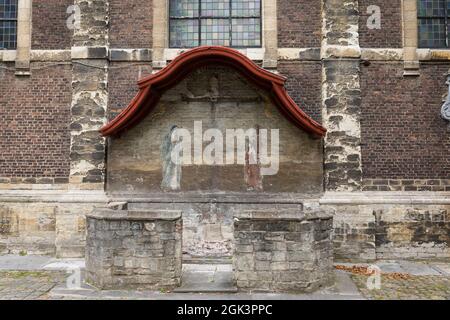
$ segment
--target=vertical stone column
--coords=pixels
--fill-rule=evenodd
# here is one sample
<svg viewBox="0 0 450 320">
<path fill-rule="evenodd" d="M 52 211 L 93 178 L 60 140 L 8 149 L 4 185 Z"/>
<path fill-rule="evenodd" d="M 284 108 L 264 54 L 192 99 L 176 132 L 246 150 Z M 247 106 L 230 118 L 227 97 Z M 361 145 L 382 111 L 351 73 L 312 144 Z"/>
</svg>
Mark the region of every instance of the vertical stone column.
<svg viewBox="0 0 450 320">
<path fill-rule="evenodd" d="M 323 86 L 322 90 L 323 122 L 328 131 L 325 140 L 325 185 L 327 191 L 361 191 L 362 182 L 360 113 L 361 101 L 360 78 L 360 59 L 361 53 L 358 36 L 358 0 L 323 0 L 322 4 L 323 28 L 323 36 L 321 54 L 323 65 Z"/>
<path fill-rule="evenodd" d="M 264 0 L 263 3 L 263 30 L 264 34 L 263 38 L 265 51 L 264 56 L 263 67 L 270 69 L 276 69 L 278 60 L 278 45 L 277 22 L 277 0 Z"/>
<path fill-rule="evenodd" d="M 418 30 L 417 7 L 417 0 L 403 0 L 403 26 L 404 34 L 403 32 L 404 40 L 403 38 L 404 54 L 404 75 L 408 76 L 415 76 L 419 75 L 419 62 L 417 54 L 418 40 Z"/>
<path fill-rule="evenodd" d="M 18 0 L 17 37 L 17 41 L 16 60 L 15 64 L 16 68 L 16 75 L 29 75 L 30 73 L 31 42 L 31 32 L 32 0 Z"/>
<path fill-rule="evenodd" d="M 153 35 L 152 33 L 153 41 L 152 64 L 154 73 L 158 71 L 166 66 L 165 50 L 168 46 L 168 1 L 164 0 L 153 0 Z"/>
<path fill-rule="evenodd" d="M 99 134 L 99 130 L 106 121 L 106 114 L 108 95 L 107 87 L 108 67 L 108 0 L 75 0 L 73 4 L 79 6 L 81 13 L 80 25 L 74 29 L 74 35 L 72 51 L 72 61 L 73 65 L 72 86 L 71 123 L 70 125 L 71 137 L 70 155 L 71 161 L 70 182 L 74 188 L 91 189 L 103 189 L 105 162 L 105 139 Z"/>
</svg>

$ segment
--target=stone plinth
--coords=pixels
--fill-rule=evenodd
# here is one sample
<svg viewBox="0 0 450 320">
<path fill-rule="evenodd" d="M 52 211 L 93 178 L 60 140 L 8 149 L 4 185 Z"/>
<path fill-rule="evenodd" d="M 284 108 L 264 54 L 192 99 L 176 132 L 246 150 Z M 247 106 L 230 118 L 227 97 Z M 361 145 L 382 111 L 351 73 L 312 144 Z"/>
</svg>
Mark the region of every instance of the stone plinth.
<svg viewBox="0 0 450 320">
<path fill-rule="evenodd" d="M 146 289 L 151 290 L 172 289 L 180 285 L 181 281 L 182 259 L 182 228 L 181 211 L 151 211 L 96 209 L 92 214 L 87 215 L 86 278 L 89 283 L 101 289 Z"/>
<path fill-rule="evenodd" d="M 234 229 L 235 252 L 233 260 L 236 282 L 238 289 L 244 291 L 299 292 L 310 292 L 329 285 L 333 284 L 333 249 L 331 237 L 333 216 L 319 212 L 310 213 L 290 212 L 257 212 L 253 211 L 239 214 L 235 218 Z"/>
</svg>

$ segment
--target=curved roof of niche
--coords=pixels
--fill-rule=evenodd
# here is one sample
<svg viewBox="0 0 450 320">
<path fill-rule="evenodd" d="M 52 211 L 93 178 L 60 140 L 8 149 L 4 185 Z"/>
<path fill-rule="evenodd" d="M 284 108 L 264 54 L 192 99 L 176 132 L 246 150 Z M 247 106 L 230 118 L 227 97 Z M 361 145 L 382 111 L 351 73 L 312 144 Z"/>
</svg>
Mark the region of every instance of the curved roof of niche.
<svg viewBox="0 0 450 320">
<path fill-rule="evenodd" d="M 138 81 L 139 91 L 127 107 L 118 115 L 100 130 L 103 136 L 117 136 L 136 125 L 141 121 L 154 109 L 163 93 L 177 84 L 195 69 L 208 65 L 221 65 L 231 67 L 239 72 L 252 83 L 269 93 L 273 101 L 284 116 L 300 129 L 317 137 L 323 137 L 327 130 L 303 111 L 288 94 L 285 88 L 286 78 L 268 71 L 258 66 L 254 62 L 238 51 L 227 47 L 211 46 L 203 46 L 188 51 L 180 55 L 160 71 Z"/>
</svg>

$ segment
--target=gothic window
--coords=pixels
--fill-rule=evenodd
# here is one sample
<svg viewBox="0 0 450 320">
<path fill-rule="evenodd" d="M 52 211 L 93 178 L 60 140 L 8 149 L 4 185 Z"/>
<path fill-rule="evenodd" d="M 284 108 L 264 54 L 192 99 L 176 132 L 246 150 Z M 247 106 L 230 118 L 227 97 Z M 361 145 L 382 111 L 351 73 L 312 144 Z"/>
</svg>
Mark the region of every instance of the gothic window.
<svg viewBox="0 0 450 320">
<path fill-rule="evenodd" d="M 450 6 L 450 0 L 418 0 L 418 17 L 419 39 L 419 47 L 426 48 L 445 48 L 449 47 L 449 28 Z"/>
<path fill-rule="evenodd" d="M 0 0 L 0 49 L 16 49 L 17 37 L 17 18 L 18 0 Z"/>
<path fill-rule="evenodd" d="M 169 7 L 169 13 L 170 17 L 169 21 L 170 37 L 169 43 L 171 48 L 181 48 L 194 47 L 202 45 L 215 45 L 235 47 L 240 48 L 261 47 L 262 32 L 261 23 L 261 0 L 170 0 Z"/>
</svg>

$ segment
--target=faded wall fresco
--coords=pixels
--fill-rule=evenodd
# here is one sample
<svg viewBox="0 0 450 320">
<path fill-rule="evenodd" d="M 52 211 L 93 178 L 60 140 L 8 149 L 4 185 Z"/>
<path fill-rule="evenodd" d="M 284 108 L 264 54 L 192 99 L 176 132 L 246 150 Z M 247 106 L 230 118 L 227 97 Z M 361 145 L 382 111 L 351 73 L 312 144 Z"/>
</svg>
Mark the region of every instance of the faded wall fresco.
<svg viewBox="0 0 450 320">
<path fill-rule="evenodd" d="M 320 139 L 315 139 L 293 125 L 281 114 L 265 93 L 255 87 L 233 70 L 223 67 L 206 67 L 197 70 L 176 86 L 165 93 L 155 110 L 138 125 L 118 138 L 111 138 L 108 142 L 107 181 L 107 190 L 109 194 L 123 197 L 152 197 L 165 193 L 164 197 L 169 200 L 171 191 L 177 193 L 177 198 L 185 194 L 188 203 L 188 195 L 208 193 L 233 194 L 237 203 L 249 196 L 272 194 L 295 194 L 299 201 L 306 195 L 311 196 L 322 192 L 323 178 L 322 143 Z M 220 129 L 224 136 L 224 144 L 227 129 L 254 129 L 258 132 L 262 129 L 279 129 L 279 170 L 277 175 L 261 175 L 261 165 L 249 163 L 228 165 L 177 165 L 172 162 L 170 157 L 174 144 L 171 133 L 177 128 L 187 129 L 191 134 L 194 141 L 194 121 L 201 121 L 203 133 L 210 128 Z M 184 239 L 186 250 L 197 255 L 202 253 L 223 255 L 229 248 L 227 243 L 232 233 L 231 210 L 204 210 L 203 206 L 194 206 L 182 205 L 186 209 L 183 217 L 185 228 L 191 228 Z M 209 234 L 210 245 L 201 242 L 201 232 Z M 203 150 L 211 143 L 203 142 Z M 267 151 L 271 154 L 271 143 Z"/>
</svg>

